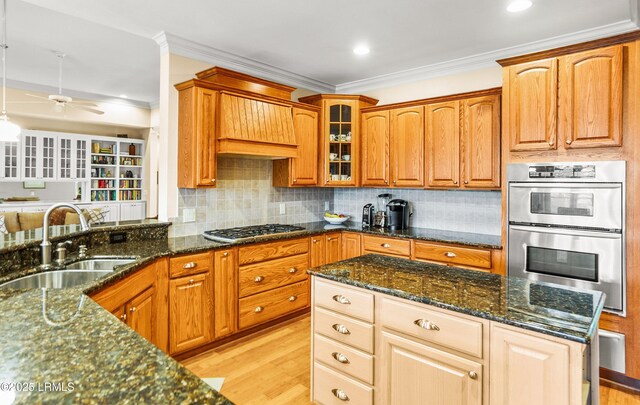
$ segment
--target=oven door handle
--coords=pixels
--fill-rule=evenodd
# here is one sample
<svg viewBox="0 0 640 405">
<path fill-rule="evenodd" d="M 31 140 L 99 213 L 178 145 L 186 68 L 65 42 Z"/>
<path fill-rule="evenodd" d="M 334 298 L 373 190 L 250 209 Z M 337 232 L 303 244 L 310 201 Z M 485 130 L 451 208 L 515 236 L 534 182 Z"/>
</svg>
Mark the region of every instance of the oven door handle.
<svg viewBox="0 0 640 405">
<path fill-rule="evenodd" d="M 558 228 L 538 227 L 515 225 L 509 225 L 507 229 L 527 232 L 531 232 L 549 234 L 559 234 L 573 236 L 579 236 L 600 238 L 613 239 L 621 239 L 622 237 L 621 233 L 608 232 L 602 231 L 589 231 L 566 228 Z"/>
<path fill-rule="evenodd" d="M 621 189 L 623 184 L 619 183 L 552 183 L 554 182 L 544 183 L 529 182 L 523 183 L 515 183 L 513 182 L 508 184 L 510 188 L 539 189 L 563 189 L 567 188 L 574 189 Z"/>
</svg>

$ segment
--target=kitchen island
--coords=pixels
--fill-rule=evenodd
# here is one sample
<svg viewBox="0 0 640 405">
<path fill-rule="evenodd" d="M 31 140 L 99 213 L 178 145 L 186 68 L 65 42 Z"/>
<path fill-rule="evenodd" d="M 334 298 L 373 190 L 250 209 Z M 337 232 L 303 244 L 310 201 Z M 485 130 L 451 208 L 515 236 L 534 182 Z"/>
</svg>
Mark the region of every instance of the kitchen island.
<svg viewBox="0 0 640 405">
<path fill-rule="evenodd" d="M 546 283 L 376 255 L 366 255 L 309 270 L 314 277 L 312 297 L 313 337 L 312 400 L 320 404 L 349 399 L 361 403 L 439 403 L 443 402 L 485 404 L 598 404 L 598 356 L 597 325 L 605 300 L 601 292 L 579 290 Z"/>
</svg>

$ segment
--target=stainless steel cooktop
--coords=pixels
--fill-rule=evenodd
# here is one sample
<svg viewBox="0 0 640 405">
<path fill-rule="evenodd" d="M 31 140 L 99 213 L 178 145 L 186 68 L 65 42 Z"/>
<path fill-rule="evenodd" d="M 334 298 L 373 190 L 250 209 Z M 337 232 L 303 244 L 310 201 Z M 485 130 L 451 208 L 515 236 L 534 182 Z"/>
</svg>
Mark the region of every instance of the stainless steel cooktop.
<svg viewBox="0 0 640 405">
<path fill-rule="evenodd" d="M 305 228 L 300 226 L 277 224 L 268 224 L 264 225 L 258 225 L 205 231 L 203 235 L 206 239 L 223 242 L 227 242 L 231 243 L 235 242 L 260 239 L 276 234 L 287 233 L 299 233 L 305 230 Z"/>
</svg>

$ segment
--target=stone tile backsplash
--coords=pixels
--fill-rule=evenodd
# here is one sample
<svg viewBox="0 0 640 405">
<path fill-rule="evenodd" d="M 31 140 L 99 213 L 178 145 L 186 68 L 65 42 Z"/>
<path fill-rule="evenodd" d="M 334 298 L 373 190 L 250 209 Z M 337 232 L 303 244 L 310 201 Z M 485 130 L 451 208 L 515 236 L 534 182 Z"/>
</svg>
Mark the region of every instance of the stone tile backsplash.
<svg viewBox="0 0 640 405">
<path fill-rule="evenodd" d="M 362 206 L 368 202 L 377 203 L 377 195 L 381 193 L 391 193 L 393 198 L 403 198 L 412 203 L 414 212 L 410 226 L 499 235 L 501 228 L 501 193 L 493 191 L 452 191 L 397 189 L 343 188 L 278 188 L 272 186 L 272 161 L 268 160 L 233 158 L 219 158 L 217 189 L 179 189 L 179 217 L 170 219 L 174 223 L 169 229 L 169 237 L 201 234 L 204 230 L 270 223 L 299 223 L 321 221 L 325 208 L 325 202 L 329 202 L 329 210 L 351 215 L 354 222 L 361 222 Z M 184 209 L 195 209 L 195 222 L 183 223 Z M 285 213 L 280 215 L 280 204 L 284 204 Z"/>
<path fill-rule="evenodd" d="M 392 198 L 400 198 L 409 201 L 413 207 L 413 215 L 410 221 L 410 226 L 465 232 L 497 235 L 501 234 L 501 193 L 497 191 L 462 191 L 432 190 L 364 188 L 350 189 L 335 189 L 333 204 L 336 212 L 348 214 L 356 221 L 361 221 L 362 207 L 367 203 L 373 203 L 377 208 L 377 195 L 383 193 L 390 193 Z"/>
</svg>

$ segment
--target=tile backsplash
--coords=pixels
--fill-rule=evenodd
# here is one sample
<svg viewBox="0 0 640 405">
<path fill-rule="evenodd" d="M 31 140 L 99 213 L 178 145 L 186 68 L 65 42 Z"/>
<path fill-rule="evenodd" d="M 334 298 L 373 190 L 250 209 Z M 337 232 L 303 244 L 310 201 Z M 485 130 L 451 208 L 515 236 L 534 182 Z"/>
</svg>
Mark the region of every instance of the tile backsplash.
<svg viewBox="0 0 640 405">
<path fill-rule="evenodd" d="M 269 223 L 299 223 L 321 221 L 324 212 L 325 202 L 329 202 L 329 209 L 333 210 L 333 200 L 334 190 L 330 188 L 280 188 L 272 186 L 272 160 L 234 158 L 218 158 L 217 188 L 211 189 L 179 189 L 179 217 L 170 219 L 174 225 L 170 227 L 169 236 L 181 236 L 199 234 L 206 230 Z M 195 209 L 195 222 L 183 223 L 184 209 Z M 280 214 L 280 204 L 284 204 L 284 214 Z"/>
<path fill-rule="evenodd" d="M 383 193 L 391 193 L 392 199 L 397 198 L 405 199 L 410 202 L 413 208 L 413 215 L 410 221 L 410 226 L 465 232 L 499 235 L 501 231 L 501 193 L 497 191 L 460 191 L 430 190 L 365 188 L 349 189 L 335 189 L 333 204 L 336 212 L 348 214 L 356 221 L 361 221 L 362 207 L 367 203 L 373 203 L 377 208 L 377 195 Z"/>
<path fill-rule="evenodd" d="M 501 230 L 501 193 L 493 191 L 456 191 L 392 189 L 350 188 L 280 188 L 272 186 L 272 160 L 232 158 L 218 158 L 217 189 L 179 189 L 179 217 L 172 218 L 173 225 L 169 229 L 169 236 L 182 236 L 199 234 L 206 230 L 269 223 L 299 223 L 321 221 L 325 208 L 325 202 L 329 202 L 329 210 L 351 215 L 354 222 L 361 222 L 362 206 L 369 202 L 376 204 L 378 193 L 391 193 L 393 198 L 404 198 L 412 204 L 414 212 L 410 226 L 499 235 Z M 195 210 L 195 222 L 183 222 L 184 210 Z M 280 214 L 280 204 L 284 204 L 284 214 Z"/>
</svg>

